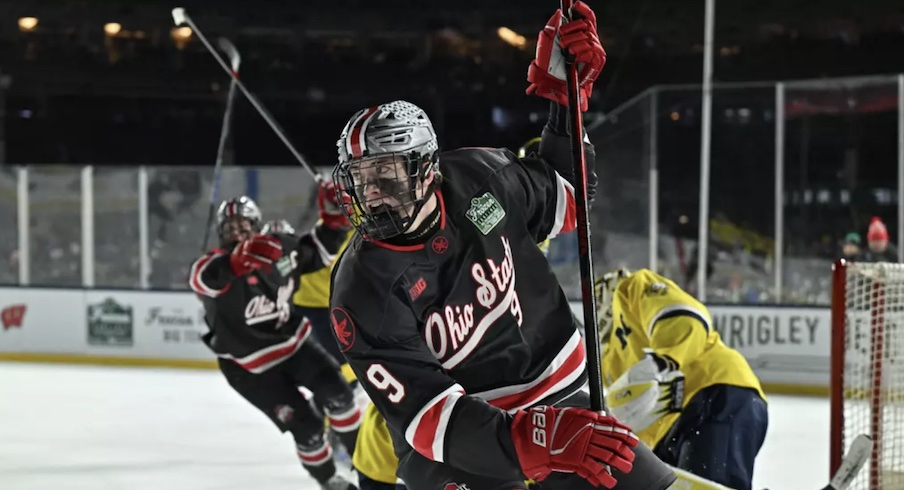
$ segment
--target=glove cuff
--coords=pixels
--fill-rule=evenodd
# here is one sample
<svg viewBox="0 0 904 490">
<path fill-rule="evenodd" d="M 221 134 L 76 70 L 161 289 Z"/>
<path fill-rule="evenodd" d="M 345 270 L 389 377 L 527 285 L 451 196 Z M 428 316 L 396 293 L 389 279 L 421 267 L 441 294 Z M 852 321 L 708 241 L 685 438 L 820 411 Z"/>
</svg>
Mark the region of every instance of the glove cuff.
<svg viewBox="0 0 904 490">
<path fill-rule="evenodd" d="M 515 413 L 511 426 L 512 437 L 516 455 L 522 472 L 526 479 L 533 479 L 537 481 L 543 480 L 550 472 L 543 463 L 547 460 L 545 452 L 538 451 L 539 446 L 528 440 L 524 440 L 528 431 L 526 426 L 531 426 L 530 419 L 530 412 L 524 410 L 520 410 Z"/>
</svg>

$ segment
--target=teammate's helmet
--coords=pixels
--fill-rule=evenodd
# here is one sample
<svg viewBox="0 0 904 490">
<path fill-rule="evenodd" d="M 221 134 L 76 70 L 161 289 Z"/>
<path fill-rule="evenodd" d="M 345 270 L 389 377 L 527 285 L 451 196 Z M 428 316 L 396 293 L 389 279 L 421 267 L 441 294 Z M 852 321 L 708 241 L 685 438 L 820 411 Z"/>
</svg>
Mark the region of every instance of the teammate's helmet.
<svg viewBox="0 0 904 490">
<path fill-rule="evenodd" d="M 605 343 L 611 330 L 613 322 L 613 317 L 612 308 L 615 292 L 620 281 L 628 276 L 632 273 L 626 268 L 619 268 L 600 277 L 595 281 L 595 292 L 597 304 L 597 313 L 599 324 L 599 329 L 601 342 Z"/>
<path fill-rule="evenodd" d="M 439 148 L 436 133 L 426 113 L 416 105 L 405 101 L 395 101 L 359 111 L 348 121 L 338 141 L 339 163 L 333 172 L 333 179 L 350 197 L 349 205 L 343 207 L 343 213 L 365 238 L 380 240 L 403 234 L 407 231 L 431 192 L 420 192 L 423 182 L 436 167 Z"/>
<path fill-rule="evenodd" d="M 270 220 L 262 226 L 261 231 L 262 234 L 280 233 L 292 235 L 296 233 L 295 229 L 286 219 Z"/>
<path fill-rule="evenodd" d="M 519 148 L 517 156 L 520 158 L 524 158 L 531 155 L 538 155 L 541 137 L 536 137 L 527 141 L 523 146 Z"/>
<path fill-rule="evenodd" d="M 257 232 L 260 228 L 262 217 L 261 211 L 255 202 L 250 198 L 246 196 L 241 196 L 223 201 L 218 208 L 217 215 L 218 232 L 223 245 L 233 244 L 235 240 L 234 236 L 237 231 L 241 235 L 249 234 L 242 227 L 242 222 L 246 220 L 250 223 L 251 231 Z"/>
</svg>

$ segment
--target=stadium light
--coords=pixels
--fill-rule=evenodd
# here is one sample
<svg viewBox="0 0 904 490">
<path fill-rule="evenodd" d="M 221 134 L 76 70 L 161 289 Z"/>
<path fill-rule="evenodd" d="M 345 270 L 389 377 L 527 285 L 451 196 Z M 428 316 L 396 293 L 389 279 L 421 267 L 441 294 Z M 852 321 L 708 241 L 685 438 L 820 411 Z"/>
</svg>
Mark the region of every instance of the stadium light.
<svg viewBox="0 0 904 490">
<path fill-rule="evenodd" d="M 171 30 L 171 34 L 174 40 L 180 41 L 188 40 L 193 34 L 192 29 L 186 25 L 181 27 L 176 27 Z"/>
<path fill-rule="evenodd" d="M 35 17 L 22 17 L 18 19 L 18 26 L 21 32 L 29 32 L 34 30 L 38 24 L 39 20 Z"/>
<path fill-rule="evenodd" d="M 499 27 L 497 31 L 498 36 L 505 42 L 519 49 L 523 49 L 526 45 L 526 38 L 514 31 L 506 27 Z"/>
<path fill-rule="evenodd" d="M 114 36 L 118 34 L 122 29 L 121 24 L 115 22 L 111 22 L 104 25 L 104 32 L 109 36 Z"/>
</svg>

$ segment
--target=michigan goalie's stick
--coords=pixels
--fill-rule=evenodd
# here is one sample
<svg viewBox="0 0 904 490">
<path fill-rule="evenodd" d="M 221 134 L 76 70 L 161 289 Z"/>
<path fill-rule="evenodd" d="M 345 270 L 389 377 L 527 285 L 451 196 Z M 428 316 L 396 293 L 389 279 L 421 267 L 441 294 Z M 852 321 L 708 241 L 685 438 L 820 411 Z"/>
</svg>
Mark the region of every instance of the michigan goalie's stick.
<svg viewBox="0 0 904 490">
<path fill-rule="evenodd" d="M 835 473 L 832 477 L 830 483 L 821 490 L 846 490 L 850 485 L 871 454 L 873 447 L 873 439 L 863 433 L 854 438 L 849 449 Z"/>
<path fill-rule="evenodd" d="M 234 77 L 230 83 L 218 147 L 211 188 L 208 215 L 201 252 L 206 252 L 211 229 L 213 225 L 214 215 L 217 204 L 225 150 L 229 137 L 233 109 L 236 89 L 236 81 Z M 229 56 L 232 72 L 238 77 L 241 61 L 240 54 L 233 44 L 225 38 L 220 38 L 218 42 L 220 49 Z"/>
<path fill-rule="evenodd" d="M 182 7 L 172 9 L 172 16 L 176 26 L 185 25 L 191 28 L 198 38 L 220 65 L 230 76 L 236 85 L 263 118 L 300 164 L 318 183 L 322 181 L 322 177 L 314 168 L 297 150 L 289 140 L 284 131 L 257 98 L 245 86 L 238 77 L 237 73 L 233 72 L 196 24 Z"/>
<path fill-rule="evenodd" d="M 830 483 L 821 490 L 847 490 L 854 479 L 868 458 L 872 450 L 872 439 L 866 435 L 862 434 L 856 437 L 838 469 L 832 477 Z M 673 467 L 672 469 L 678 477 L 677 481 L 671 485 L 670 490 L 731 490 L 730 488 L 696 475 L 687 471 Z"/>
</svg>

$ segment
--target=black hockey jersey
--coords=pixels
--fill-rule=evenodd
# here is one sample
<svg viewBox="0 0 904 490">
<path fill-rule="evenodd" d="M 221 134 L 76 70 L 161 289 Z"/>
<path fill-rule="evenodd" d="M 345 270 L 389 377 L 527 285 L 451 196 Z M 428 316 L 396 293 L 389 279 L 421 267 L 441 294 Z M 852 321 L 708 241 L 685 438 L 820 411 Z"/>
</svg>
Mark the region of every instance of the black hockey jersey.
<svg viewBox="0 0 904 490">
<path fill-rule="evenodd" d="M 468 148 L 441 154 L 438 164 L 443 177 L 437 194 L 442 210 L 440 228 L 423 246 L 397 246 L 355 238 L 334 267 L 331 315 L 335 335 L 352 368 L 395 434 L 424 456 L 471 473 L 506 479 L 523 479 L 510 434 L 511 412 L 538 404 L 553 404 L 577 391 L 586 382 L 585 349 L 567 300 L 537 243 L 576 228 L 573 186 L 541 159 L 519 159 L 507 149 Z"/>
<path fill-rule="evenodd" d="M 310 334 L 310 323 L 293 313 L 291 299 L 296 287 L 296 279 L 300 274 L 315 271 L 331 264 L 347 234 L 347 230 L 332 230 L 318 225 L 313 231 L 299 238 L 292 235 L 274 234 L 283 244 L 284 256 L 267 272 L 259 270 L 244 276 L 235 276 L 229 264 L 229 252 L 217 248 L 197 259 L 191 267 L 189 285 L 203 303 L 206 322 L 210 330 L 202 339 L 218 357 L 231 359 L 248 371 L 255 373 L 262 372 L 278 364 L 294 354 Z"/>
</svg>

